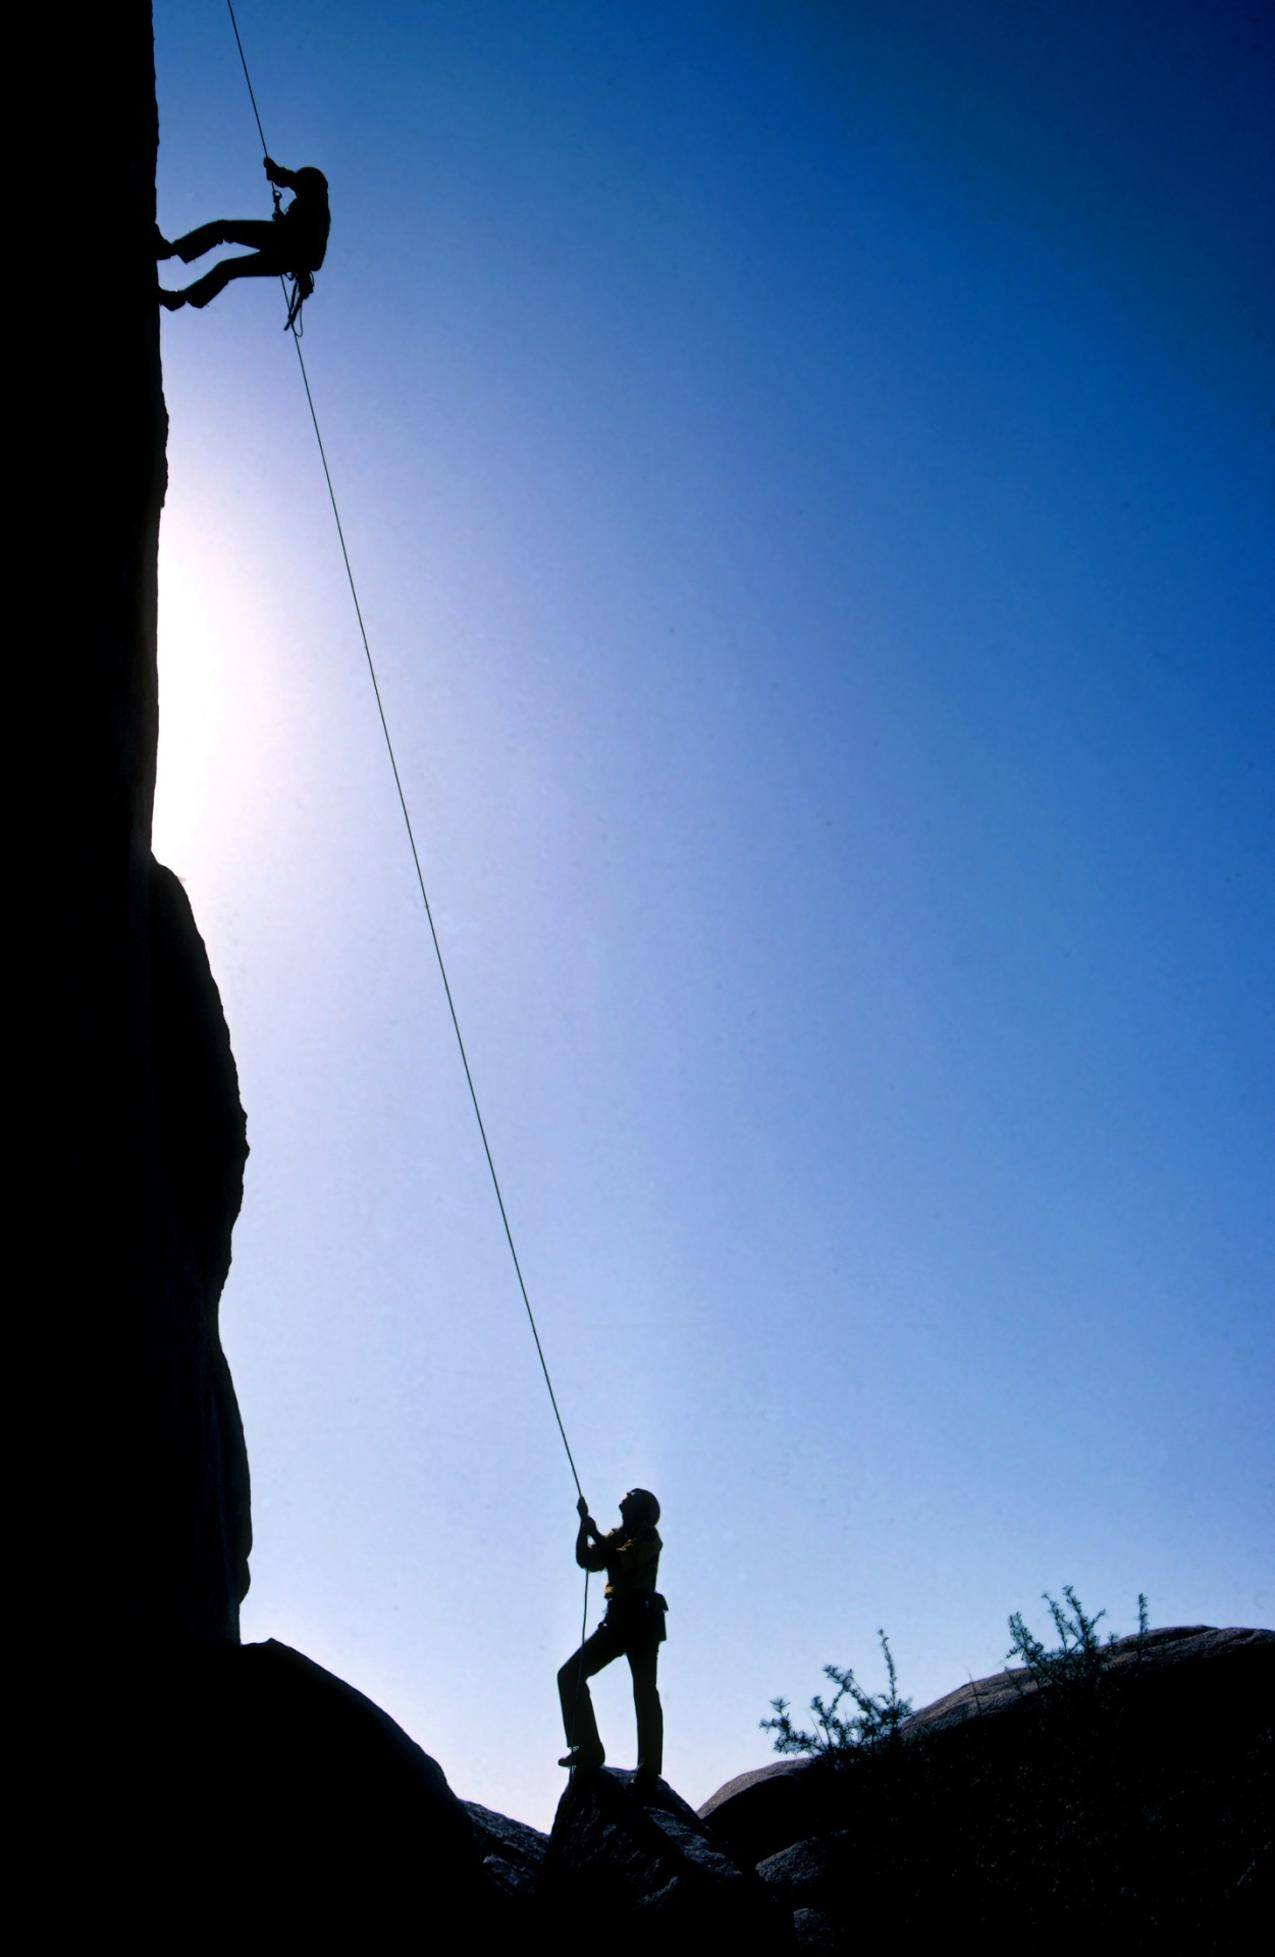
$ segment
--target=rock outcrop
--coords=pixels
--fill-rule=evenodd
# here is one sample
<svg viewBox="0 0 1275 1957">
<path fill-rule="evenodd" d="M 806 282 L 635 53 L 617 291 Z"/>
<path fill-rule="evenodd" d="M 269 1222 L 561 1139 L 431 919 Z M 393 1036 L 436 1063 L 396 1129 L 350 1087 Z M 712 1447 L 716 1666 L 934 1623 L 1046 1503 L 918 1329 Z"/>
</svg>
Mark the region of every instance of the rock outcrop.
<svg viewBox="0 0 1275 1957">
<path fill-rule="evenodd" d="M 611 1948 L 625 1953 L 648 1949 L 652 1939 L 668 1954 L 703 1950 L 706 1939 L 720 1936 L 751 1949 L 782 1951 L 791 1945 L 789 1911 L 774 1901 L 758 1878 L 734 1861 L 695 1812 L 663 1781 L 644 1789 L 635 1775 L 605 1769 L 574 1774 L 558 1806 L 542 1878 L 540 1900 L 550 1922 L 591 1924 Z"/>
<path fill-rule="evenodd" d="M 867 1932 L 933 1936 L 953 1922 L 997 1936 L 1100 1932 L 1112 1940 L 1188 1936 L 1202 1948 L 1232 1948 L 1272 1881 L 1270 1814 L 1272 1738 L 1275 1727 L 1275 1632 L 1188 1626 L 1117 1643 L 1093 1685 L 1036 1688 L 1020 1673 L 971 1682 L 914 1715 L 896 1744 L 851 1756 L 839 1765 L 824 1761 L 777 1762 L 727 1783 L 699 1811 L 718 1840 L 792 1910 L 798 1934 L 810 1948 L 848 1950 Z"/>
<path fill-rule="evenodd" d="M 472 1825 L 485 1869 L 504 1894 L 518 1901 L 533 1902 L 538 1896 L 550 1838 L 536 1829 L 472 1802 L 463 1803 Z"/>
<path fill-rule="evenodd" d="M 351 1947 L 378 1951 L 407 1937 L 446 1949 L 481 1948 L 511 1925 L 517 1893 L 489 1864 L 490 1836 L 453 1792 L 440 1765 L 365 1696 L 291 1648 L 272 1640 L 261 1644 L 209 1644 L 174 1663 L 155 1653 L 145 1720 L 132 1720 L 167 1805 L 150 1815 L 146 1835 L 146 1863 L 163 1874 L 162 1895 L 199 1896 L 203 1930 L 283 1939 L 283 1946 L 327 1948 L 348 1937 Z M 138 1897 L 149 1902 L 148 1886 L 139 1868 Z M 508 1822 L 510 1846 L 520 1830 Z"/>
</svg>

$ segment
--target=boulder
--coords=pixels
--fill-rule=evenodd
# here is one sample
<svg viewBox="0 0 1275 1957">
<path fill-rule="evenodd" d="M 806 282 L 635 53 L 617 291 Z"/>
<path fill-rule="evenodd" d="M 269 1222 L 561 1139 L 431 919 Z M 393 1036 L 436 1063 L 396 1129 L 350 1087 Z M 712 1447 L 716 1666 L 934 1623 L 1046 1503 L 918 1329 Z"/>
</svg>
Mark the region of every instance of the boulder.
<svg viewBox="0 0 1275 1957">
<path fill-rule="evenodd" d="M 1183 1664 L 1211 1663 L 1271 1634 L 1262 1631 L 1190 1626 L 1168 1627 L 1121 1639 L 1103 1648 L 1102 1661 L 1104 1676 L 1123 1679 L 1135 1672 L 1148 1677 Z M 903 1734 L 907 1742 L 1003 1711 L 1040 1689 L 1025 1669 L 1016 1667 L 977 1681 L 971 1680 L 916 1713 L 907 1723 Z"/>
<path fill-rule="evenodd" d="M 1180 1627 L 1113 1645 L 1093 1682 L 1037 1688 L 1021 1673 L 972 1682 L 917 1713 L 897 1742 L 842 1758 L 783 1763 L 729 1781 L 700 1811 L 715 1837 L 741 1863 L 752 1860 L 765 1886 L 792 1911 L 799 1936 L 811 1948 L 849 1949 L 866 1934 L 938 1935 L 953 1920 L 986 1934 L 1187 1935 L 1207 1949 L 1236 1943 L 1272 1881 L 1269 1811 L 1275 1702 L 1275 1632 Z"/>
<path fill-rule="evenodd" d="M 587 1925 L 615 1952 L 649 1952 L 654 1937 L 663 1957 L 702 1951 L 705 1938 L 741 1939 L 747 1949 L 786 1950 L 793 1948 L 790 1914 L 753 1873 L 742 1870 L 714 1839 L 705 1823 L 664 1781 L 644 1790 L 633 1774 L 602 1770 L 575 1772 L 559 1804 L 545 1862 L 542 1895 L 554 1921 Z"/>
<path fill-rule="evenodd" d="M 484 1867 L 504 1894 L 521 1901 L 531 1901 L 537 1895 L 550 1838 L 529 1825 L 488 1809 L 477 1803 L 466 1801 L 463 1805 L 475 1830 Z"/>
<path fill-rule="evenodd" d="M 836 1927 L 831 1920 L 817 1910 L 803 1906 L 793 1912 L 793 1930 L 797 1949 L 802 1952 L 819 1953 L 834 1953 L 841 1947 Z"/>
<path fill-rule="evenodd" d="M 824 1810 L 823 1772 L 819 1763 L 803 1756 L 785 1758 L 732 1777 L 697 1810 L 701 1819 L 710 1825 L 712 1833 L 743 1866 L 754 1866 L 818 1826 Z"/>
<path fill-rule="evenodd" d="M 133 1930 L 197 1919 L 204 1934 L 284 1938 L 289 1945 L 352 1938 L 360 1948 L 381 1949 L 408 1924 L 456 1949 L 504 1933 L 513 1909 L 507 1888 L 489 1865 L 490 1837 L 452 1791 L 440 1765 L 365 1696 L 288 1646 L 272 1641 L 240 1646 L 227 1642 L 170 1664 L 153 1651 L 146 1661 L 147 1705 L 134 1709 L 126 1725 L 144 1781 L 135 1772 L 117 1783 L 122 1799 L 139 1799 L 133 1866 L 118 1871 L 134 1901 Z"/>
<path fill-rule="evenodd" d="M 802 1840 L 761 1861 L 757 1867 L 757 1875 L 791 1909 L 820 1907 L 831 1882 L 837 1879 L 843 1867 L 848 1844 L 843 1837 L 835 1834 L 829 1837 Z"/>
</svg>

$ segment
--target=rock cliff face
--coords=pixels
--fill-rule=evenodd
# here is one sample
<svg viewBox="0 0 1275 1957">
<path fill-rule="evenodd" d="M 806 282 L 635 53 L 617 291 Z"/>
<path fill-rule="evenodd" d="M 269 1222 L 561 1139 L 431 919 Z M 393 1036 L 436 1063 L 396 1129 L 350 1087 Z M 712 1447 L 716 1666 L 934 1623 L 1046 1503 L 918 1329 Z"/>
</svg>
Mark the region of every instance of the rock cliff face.
<svg viewBox="0 0 1275 1957">
<path fill-rule="evenodd" d="M 249 1489 L 245 1441 L 217 1326 L 248 1148 L 228 1029 L 204 945 L 180 882 L 150 852 L 157 751 L 157 557 L 167 458 L 153 236 L 158 133 L 150 5 L 126 0 L 118 7 L 81 10 L 44 62 L 67 78 L 70 130 L 65 208 L 93 217 L 75 237 L 94 310 L 91 321 L 54 319 L 60 387 L 80 525 L 55 601 L 65 613 L 75 751 L 64 770 L 76 793 L 73 889 L 60 952 L 48 961 L 65 985 L 46 1006 L 65 1048 L 54 1186 L 62 1318 L 48 1327 L 46 1372 L 57 1379 L 44 1531 L 57 1650 L 36 1716 L 36 1768 L 59 1809 L 75 1804 L 66 1922 L 125 1927 L 131 1947 L 150 1949 L 244 1934 L 385 1940 L 424 1905 L 435 1929 L 493 1936 L 513 1903 L 538 1838 L 507 1823 L 501 1849 L 453 1795 L 440 1767 L 360 1693 L 283 1645 L 240 1645 L 238 1615 L 248 1581 Z"/>
<path fill-rule="evenodd" d="M 81 1626 L 115 1639 L 234 1639 L 247 1578 L 248 1475 L 241 1425 L 218 1334 L 218 1306 L 242 1191 L 246 1131 L 229 1037 L 205 950 L 181 885 L 150 854 L 157 746 L 156 612 L 159 521 L 166 480 L 166 435 L 153 255 L 157 118 L 149 4 L 128 0 L 117 7 L 81 10 L 62 32 L 53 73 L 67 78 L 67 126 L 58 143 L 71 189 L 53 208 L 79 222 L 69 239 L 77 253 L 74 292 L 47 294 L 51 330 L 68 338 L 57 383 L 75 448 L 56 457 L 64 482 L 62 577 L 46 599 L 65 628 L 66 697 L 55 705 L 84 743 L 66 771 L 82 798 L 72 861 L 75 912 L 60 973 L 67 990 L 59 1041 L 67 1075 L 58 1152 L 70 1158 L 57 1186 L 58 1256 L 67 1274 L 64 1358 L 75 1357 L 55 1426 L 59 1465 L 79 1487 L 61 1547 Z"/>
</svg>

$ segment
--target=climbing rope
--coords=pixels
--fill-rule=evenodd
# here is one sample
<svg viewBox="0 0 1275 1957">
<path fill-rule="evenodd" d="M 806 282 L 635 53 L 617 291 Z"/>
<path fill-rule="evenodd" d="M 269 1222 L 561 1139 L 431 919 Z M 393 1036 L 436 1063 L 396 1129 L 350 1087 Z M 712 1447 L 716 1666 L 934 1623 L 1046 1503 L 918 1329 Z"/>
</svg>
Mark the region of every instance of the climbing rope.
<svg viewBox="0 0 1275 1957">
<path fill-rule="evenodd" d="M 269 156 L 269 151 L 242 40 L 238 26 L 233 0 L 227 0 L 228 10 L 250 100 L 263 151 L 263 156 Z M 279 203 L 278 190 L 274 189 L 274 201 L 277 208 Z"/>
<path fill-rule="evenodd" d="M 421 859 L 402 781 L 349 554 L 340 511 L 301 344 L 295 308 L 291 308 L 287 324 L 293 340 L 364 653 L 417 882 L 469 1094 L 518 1287 L 555 1420 L 580 1502 L 584 1500 L 580 1479 L 564 1425 L 526 1285 L 482 1113 L 424 877 Z M 264 157 L 270 155 L 232 0 L 226 2 Z M 583 1646 L 587 1626 L 589 1571 L 585 1572 L 584 1620 L 580 1641 Z M 277 208 L 279 201 L 277 189 L 273 192 Z"/>
<path fill-rule="evenodd" d="M 310 271 L 288 274 L 291 280 L 291 293 L 287 288 L 285 277 L 281 274 L 281 288 L 284 292 L 287 309 L 284 330 L 293 334 L 295 340 L 299 340 L 304 331 L 302 309 L 314 290 L 314 277 Z M 227 0 L 232 28 L 265 160 L 269 160 L 269 151 L 232 0 Z M 275 220 L 281 216 L 281 198 L 279 188 L 271 181 L 271 188 Z"/>
<path fill-rule="evenodd" d="M 424 877 L 420 855 L 400 773 L 344 533 L 344 529 L 301 344 L 300 309 L 309 295 L 300 279 L 295 279 L 291 296 L 281 276 L 280 285 L 288 310 L 284 329 L 291 333 L 334 519 L 337 535 L 417 882 L 469 1094 L 518 1287 L 555 1420 L 582 1509 L 586 1505 L 580 1479 L 560 1411 L 521 1266 L 476 1089 Z M 270 154 L 233 2 L 226 2 L 264 158 Z M 579 1706 L 584 1687 L 584 1647 L 587 1637 L 590 1572 L 585 1569 L 580 1644 L 573 1705 L 572 1732 L 577 1731 Z M 278 188 L 271 185 L 276 214 L 281 206 Z"/>
</svg>

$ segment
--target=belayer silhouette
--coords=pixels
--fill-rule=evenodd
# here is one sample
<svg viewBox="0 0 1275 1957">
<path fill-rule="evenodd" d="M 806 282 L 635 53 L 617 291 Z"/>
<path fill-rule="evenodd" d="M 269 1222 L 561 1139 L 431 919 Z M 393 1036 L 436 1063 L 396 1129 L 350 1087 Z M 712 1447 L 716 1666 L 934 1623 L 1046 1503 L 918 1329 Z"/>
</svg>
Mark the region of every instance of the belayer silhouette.
<svg viewBox="0 0 1275 1957">
<path fill-rule="evenodd" d="M 253 246 L 252 254 L 223 261 L 180 292 L 159 288 L 159 302 L 171 311 L 188 304 L 202 309 L 233 280 L 243 277 L 288 276 L 297 282 L 289 324 L 313 289 L 313 276 L 324 260 L 330 224 L 327 178 L 317 168 L 306 166 L 294 172 L 265 157 L 264 168 L 271 185 L 294 191 L 291 203 L 268 220 L 218 220 L 202 225 L 172 242 L 157 234 L 157 259 L 179 258 L 188 263 L 223 243 Z"/>
<path fill-rule="evenodd" d="M 637 1729 L 638 1780 L 653 1782 L 662 1771 L 663 1715 L 656 1680 L 659 1645 L 665 1638 L 666 1600 L 654 1589 L 662 1543 L 656 1528 L 661 1509 L 653 1493 L 633 1488 L 620 1501 L 621 1527 L 601 1535 L 582 1496 L 577 1505 L 580 1520 L 575 1549 L 576 1564 L 589 1571 L 607 1570 L 606 1611 L 601 1624 L 559 1671 L 558 1684 L 568 1751 L 559 1764 L 568 1768 L 601 1766 L 605 1759 L 587 1681 L 621 1655 L 627 1658 L 632 1676 Z"/>
</svg>

